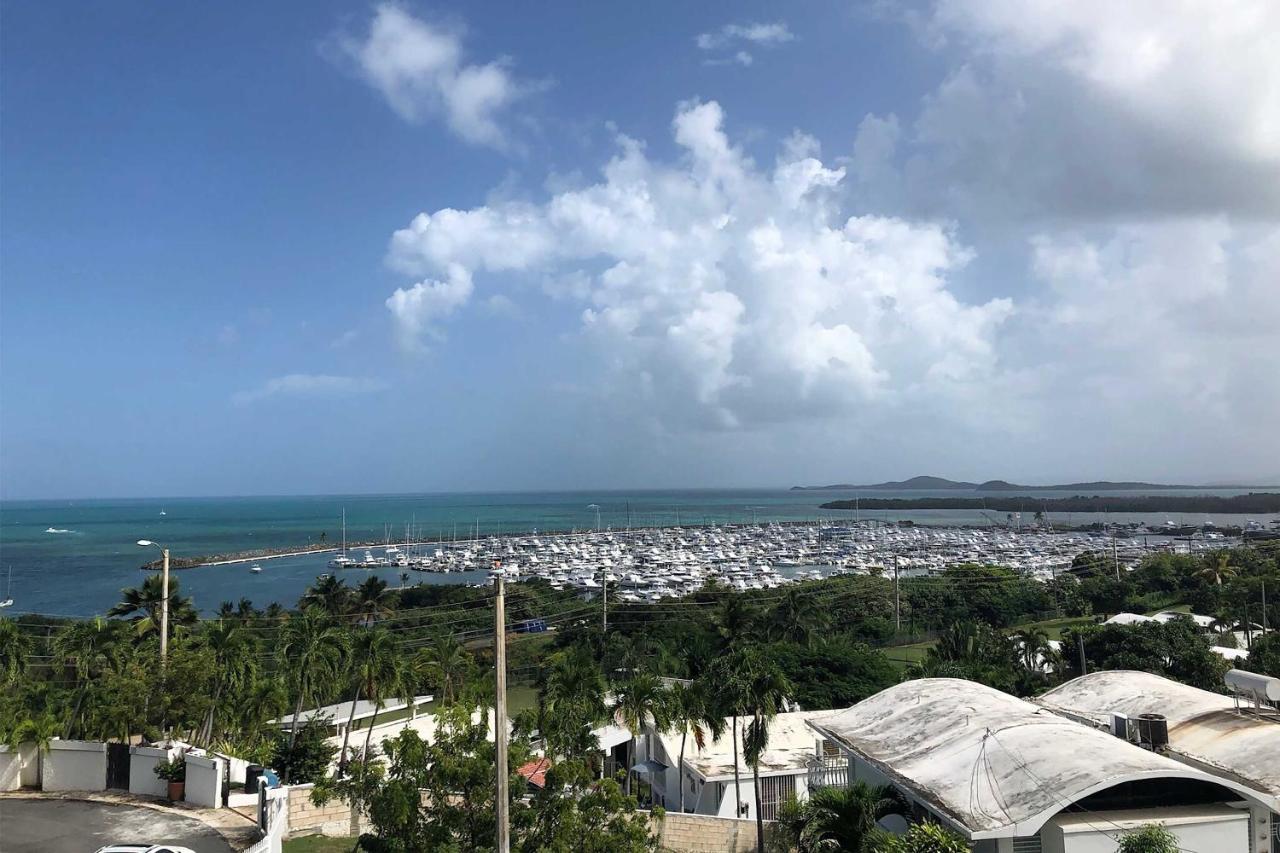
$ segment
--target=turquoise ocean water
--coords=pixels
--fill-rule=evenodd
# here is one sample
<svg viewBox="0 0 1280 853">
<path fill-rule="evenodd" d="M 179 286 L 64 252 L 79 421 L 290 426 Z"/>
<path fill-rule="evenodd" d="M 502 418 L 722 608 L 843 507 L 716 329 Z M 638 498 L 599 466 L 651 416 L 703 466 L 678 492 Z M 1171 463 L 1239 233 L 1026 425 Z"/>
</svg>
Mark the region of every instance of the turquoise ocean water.
<svg viewBox="0 0 1280 853">
<path fill-rule="evenodd" d="M 423 536 L 467 539 L 478 528 L 480 534 L 594 529 L 597 504 L 603 527 L 746 522 L 773 520 L 849 519 L 853 513 L 821 510 L 818 505 L 852 493 L 745 489 L 611 492 L 605 491 L 521 493 L 12 501 L 0 502 L 0 599 L 10 569 L 14 604 L 4 615 L 28 612 L 82 616 L 102 613 L 119 600 L 120 590 L 143 581 L 139 566 L 159 553 L 135 545 L 137 539 L 150 539 L 167 545 L 175 556 L 195 556 L 314 544 L 324 532 L 328 543 L 337 545 L 341 536 L 341 514 L 345 508 L 349 541 L 402 541 L 411 522 Z M 261 574 L 251 574 L 247 563 L 177 571 L 184 594 L 192 595 L 201 611 L 213 611 L 221 601 L 247 597 L 260 607 L 275 601 L 290 606 L 326 567 L 328 554 L 264 560 Z M 936 524 L 987 524 L 988 519 L 974 512 L 939 510 L 908 513 L 862 512 L 862 516 Z M 1240 524 L 1242 516 L 1131 516 L 1111 514 L 1111 521 L 1133 521 Z M 457 583 L 483 580 L 483 572 L 443 575 L 413 572 L 410 583 Z M 964 491 L 862 492 L 867 497 L 970 496 Z M 373 573 L 398 586 L 400 569 L 382 569 L 351 576 L 353 581 Z M 1079 514 L 1053 517 L 1054 522 L 1081 524 L 1101 518 Z M 1071 493 L 1038 492 L 1028 498 L 1028 514 L 1037 498 L 1066 496 Z M 1239 494 L 1239 490 L 1194 490 L 1194 494 Z"/>
</svg>

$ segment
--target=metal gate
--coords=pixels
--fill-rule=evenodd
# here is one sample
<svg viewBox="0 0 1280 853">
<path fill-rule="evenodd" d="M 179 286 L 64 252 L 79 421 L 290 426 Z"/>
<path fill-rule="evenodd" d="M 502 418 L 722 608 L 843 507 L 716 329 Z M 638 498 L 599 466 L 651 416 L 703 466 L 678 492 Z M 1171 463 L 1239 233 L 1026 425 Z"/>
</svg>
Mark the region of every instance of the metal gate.
<svg viewBox="0 0 1280 853">
<path fill-rule="evenodd" d="M 106 788 L 129 789 L 131 753 L 130 745 L 126 743 L 107 743 Z"/>
<path fill-rule="evenodd" d="M 760 814 L 764 820 L 776 820 L 778 815 L 778 808 L 789 798 L 796 795 L 795 775 L 784 775 L 782 776 L 764 777 L 760 779 L 761 800 L 760 807 Z"/>
</svg>

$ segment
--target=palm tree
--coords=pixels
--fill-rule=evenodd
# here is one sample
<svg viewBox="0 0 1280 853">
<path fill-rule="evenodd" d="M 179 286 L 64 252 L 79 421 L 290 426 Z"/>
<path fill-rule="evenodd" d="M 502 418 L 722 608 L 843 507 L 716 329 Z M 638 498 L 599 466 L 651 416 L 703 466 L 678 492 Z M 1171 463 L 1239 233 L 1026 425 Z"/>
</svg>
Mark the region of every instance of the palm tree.
<svg viewBox="0 0 1280 853">
<path fill-rule="evenodd" d="M 651 724 L 658 730 L 666 728 L 666 703 L 662 684 L 656 676 L 641 672 L 632 674 L 625 680 L 615 685 L 612 712 L 615 719 L 633 734 L 628 746 L 628 766 L 624 784 L 627 796 L 631 791 L 631 767 L 634 762 L 636 740 L 642 733 L 645 726 Z"/>
<path fill-rule="evenodd" d="M 363 645 L 363 658 L 356 661 L 357 673 L 362 682 L 365 698 L 374 702 L 374 713 L 369 722 L 364 746 L 363 761 L 367 768 L 370 758 L 370 743 L 378 713 L 387 698 L 397 694 L 404 696 L 411 706 L 414 700 L 412 679 L 396 644 L 389 633 L 385 631 L 372 630 L 367 633 L 384 639 L 371 639 Z"/>
<path fill-rule="evenodd" d="M 53 650 L 55 658 L 61 666 L 72 670 L 76 684 L 76 699 L 66 728 L 69 736 L 76 733 L 81 721 L 81 712 L 85 696 L 91 683 L 108 664 L 112 656 L 119 652 L 117 627 L 119 623 L 97 618 L 93 620 L 74 622 L 61 631 L 53 640 Z"/>
<path fill-rule="evenodd" d="M 1216 552 L 1213 562 L 1195 573 L 1198 577 L 1202 577 L 1218 586 L 1222 586 L 1224 578 L 1230 579 L 1237 576 L 1238 572 L 1230 563 L 1231 557 L 1231 552 L 1225 548 Z"/>
<path fill-rule="evenodd" d="M 351 613 L 367 625 L 389 616 L 393 611 L 391 601 L 394 593 L 388 590 L 387 582 L 375 576 L 370 576 L 356 588 L 351 605 Z"/>
<path fill-rule="evenodd" d="M 904 810 L 907 806 L 893 788 L 873 786 L 857 780 L 849 787 L 822 787 L 810 792 L 809 799 L 799 807 L 799 816 L 791 828 L 794 841 L 800 853 L 817 853 L 821 851 L 846 851 L 850 853 L 868 853 L 880 849 L 878 845 L 883 833 L 876 824 L 881 819 Z"/>
<path fill-rule="evenodd" d="M 351 589 L 346 586 L 345 580 L 329 575 L 320 578 L 303 593 L 302 600 L 303 607 L 314 605 L 333 616 L 340 616 L 346 613 L 350 604 L 352 593 Z"/>
<path fill-rule="evenodd" d="M 50 743 L 57 735 L 60 727 L 59 722 L 53 714 L 46 712 L 38 717 L 25 719 L 16 726 L 10 734 L 9 745 L 15 751 L 21 743 L 31 742 L 35 745 L 37 756 L 37 787 L 43 789 L 43 765 L 44 757 L 48 752 Z"/>
<path fill-rule="evenodd" d="M 333 624 L 328 614 L 313 605 L 288 618 L 281 630 L 277 652 L 287 680 L 295 696 L 295 705 L 288 748 L 293 749 L 296 742 L 301 712 L 304 704 L 312 701 L 335 680 L 349 647 L 349 639 L 345 632 Z"/>
<path fill-rule="evenodd" d="M 555 654 L 550 659 L 539 697 L 540 725 L 552 750 L 569 758 L 583 757 L 598 748 L 598 742 L 591 731 L 592 727 L 608 717 L 608 709 L 604 706 L 605 682 L 598 664 L 584 647 L 578 646 Z"/>
<path fill-rule="evenodd" d="M 775 661 L 756 653 L 746 655 L 746 670 L 744 674 L 744 697 L 751 719 L 744 736 L 744 756 L 752 768 L 757 830 L 757 853 L 764 853 L 764 832 L 759 775 L 759 761 L 768 745 L 769 737 L 769 727 L 792 688 L 789 682 Z"/>
<path fill-rule="evenodd" d="M 671 727 L 681 731 L 681 741 L 678 768 L 680 776 L 679 811 L 683 814 L 685 787 L 683 777 L 686 745 L 689 734 L 693 735 L 695 745 L 698 750 L 705 748 L 708 732 L 714 740 L 723 735 L 725 728 L 724 718 L 714 711 L 710 702 L 709 689 L 706 683 L 700 680 L 688 684 L 677 683 L 668 691 L 668 716 Z"/>
<path fill-rule="evenodd" d="M 1043 629 L 1033 627 L 1027 629 L 1016 631 L 1012 636 L 1021 663 L 1029 672 L 1039 672 L 1043 667 L 1051 662 L 1055 653 L 1047 634 Z"/>
<path fill-rule="evenodd" d="M 741 792 L 739 752 L 739 717 L 744 711 L 746 703 L 746 688 L 742 652 L 716 658 L 709 669 L 706 677 L 713 688 L 710 704 L 718 715 L 731 717 L 731 732 L 734 760 L 735 817 L 739 816 L 741 809 Z"/>
<path fill-rule="evenodd" d="M 788 587 L 770 615 L 770 633 L 778 639 L 812 647 L 813 636 L 830 622 L 829 613 L 801 588 L 794 585 Z"/>
<path fill-rule="evenodd" d="M 440 701 L 448 706 L 458 699 L 474 668 L 474 659 L 453 635 L 441 632 L 433 637 L 429 644 L 420 650 L 414 661 L 414 668 L 424 681 L 438 691 Z"/>
<path fill-rule="evenodd" d="M 339 755 L 339 766 L 344 770 L 347 764 L 347 751 L 357 703 L 363 691 L 366 699 L 372 698 L 367 686 L 369 679 L 384 674 L 375 671 L 384 666 L 386 655 L 395 653 L 395 642 L 385 629 L 373 629 L 357 632 L 352 640 L 350 658 L 354 668 L 352 681 L 354 686 L 349 714 Z"/>
<path fill-rule="evenodd" d="M 201 731 L 200 741 L 207 745 L 215 738 L 215 718 L 224 694 L 238 692 L 253 682 L 257 669 L 256 643 L 253 636 L 239 623 L 228 620 L 220 620 L 209 627 L 201 638 L 202 643 L 212 655 L 214 687 L 211 704 Z"/>
<path fill-rule="evenodd" d="M 122 600 L 108 611 L 108 616 L 129 616 L 140 636 L 159 630 L 164 596 L 162 578 L 159 573 L 147 576 L 140 587 L 122 589 Z M 171 630 L 177 626 L 189 626 L 197 621 L 198 615 L 190 599 L 179 595 L 180 583 L 176 577 L 169 582 L 169 622 Z"/>
<path fill-rule="evenodd" d="M 730 595 L 723 600 L 715 619 L 717 632 L 722 650 L 737 648 L 753 627 L 756 619 L 756 614 L 741 595 Z"/>
<path fill-rule="evenodd" d="M 26 671 L 27 656 L 31 653 L 31 644 L 28 637 L 21 632 L 16 621 L 11 619 L 0 620 L 0 685 L 16 684 Z"/>
</svg>

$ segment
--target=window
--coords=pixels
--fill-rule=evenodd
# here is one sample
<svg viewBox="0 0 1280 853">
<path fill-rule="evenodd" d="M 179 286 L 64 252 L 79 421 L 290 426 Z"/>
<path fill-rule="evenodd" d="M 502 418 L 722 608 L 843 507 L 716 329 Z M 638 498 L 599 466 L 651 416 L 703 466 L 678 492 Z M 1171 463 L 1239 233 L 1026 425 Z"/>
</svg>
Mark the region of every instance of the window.
<svg viewBox="0 0 1280 853">
<path fill-rule="evenodd" d="M 790 797 L 795 795 L 795 776 L 791 775 L 766 777 L 760 779 L 760 812 L 763 820 L 776 820 L 779 806 Z"/>
</svg>

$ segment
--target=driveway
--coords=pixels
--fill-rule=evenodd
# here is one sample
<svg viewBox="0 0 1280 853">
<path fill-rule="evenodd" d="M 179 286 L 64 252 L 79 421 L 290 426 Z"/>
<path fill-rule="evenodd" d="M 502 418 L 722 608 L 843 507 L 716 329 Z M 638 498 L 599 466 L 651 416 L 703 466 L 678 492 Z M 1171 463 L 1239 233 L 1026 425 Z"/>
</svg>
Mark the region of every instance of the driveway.
<svg viewBox="0 0 1280 853">
<path fill-rule="evenodd" d="M 232 853 L 232 849 L 218 833 L 200 821 L 140 807 L 64 800 L 0 798 L 0 850 L 4 853 L 90 853 L 109 843 L 175 844 L 191 848 L 199 853 Z"/>
</svg>

